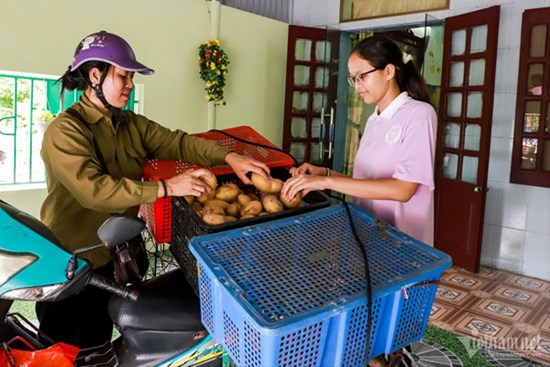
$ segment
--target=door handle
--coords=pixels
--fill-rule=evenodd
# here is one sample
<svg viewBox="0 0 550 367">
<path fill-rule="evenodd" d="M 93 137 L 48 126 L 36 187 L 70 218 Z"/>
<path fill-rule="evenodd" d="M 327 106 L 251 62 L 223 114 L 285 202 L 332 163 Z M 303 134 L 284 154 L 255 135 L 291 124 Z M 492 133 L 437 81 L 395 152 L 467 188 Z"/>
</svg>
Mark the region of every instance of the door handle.
<svg viewBox="0 0 550 367">
<path fill-rule="evenodd" d="M 330 112 L 329 134 L 329 144 L 328 155 L 328 159 L 332 159 L 332 152 L 334 140 L 334 107 L 331 107 Z"/>
<path fill-rule="evenodd" d="M 325 119 L 324 107 L 321 107 L 321 113 L 320 118 L 321 122 L 320 123 L 319 142 L 319 160 L 321 163 L 323 159 L 324 141 L 323 143 L 324 137 L 324 117 Z"/>
<path fill-rule="evenodd" d="M 486 188 L 485 190 L 480 186 L 476 186 L 475 188 L 474 186 L 474 191 L 477 192 L 481 192 L 485 191 L 488 192 L 489 190 L 489 188 Z"/>
</svg>

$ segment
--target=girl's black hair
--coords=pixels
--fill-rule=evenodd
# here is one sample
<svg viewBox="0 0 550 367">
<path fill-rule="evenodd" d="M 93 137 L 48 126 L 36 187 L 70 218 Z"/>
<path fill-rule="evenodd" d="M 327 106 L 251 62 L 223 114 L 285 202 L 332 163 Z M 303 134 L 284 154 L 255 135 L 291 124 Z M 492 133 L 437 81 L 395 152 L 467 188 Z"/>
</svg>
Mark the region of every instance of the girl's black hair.
<svg viewBox="0 0 550 367">
<path fill-rule="evenodd" d="M 401 91 L 407 91 L 410 96 L 414 99 L 426 102 L 431 104 L 430 97 L 430 92 L 424 80 L 413 61 L 411 60 L 403 64 L 403 53 L 397 44 L 388 38 L 375 35 L 359 42 L 351 51 L 351 55 L 356 54 L 367 61 L 374 67 L 378 69 L 383 69 L 389 64 L 393 64 L 396 68 L 396 80 Z"/>
</svg>

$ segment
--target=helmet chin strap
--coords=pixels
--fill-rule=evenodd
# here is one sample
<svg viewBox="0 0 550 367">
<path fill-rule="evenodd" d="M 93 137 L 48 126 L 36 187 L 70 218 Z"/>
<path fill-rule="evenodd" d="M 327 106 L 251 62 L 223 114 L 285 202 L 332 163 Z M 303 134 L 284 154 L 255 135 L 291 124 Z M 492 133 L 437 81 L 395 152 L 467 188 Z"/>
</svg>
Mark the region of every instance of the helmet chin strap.
<svg viewBox="0 0 550 367">
<path fill-rule="evenodd" d="M 96 93 L 97 96 L 104 106 L 106 108 L 111 112 L 112 116 L 112 120 L 115 124 L 123 120 L 123 115 L 120 108 L 117 108 L 111 105 L 106 99 L 102 89 L 102 86 L 104 78 L 103 75 L 100 82 L 100 84 L 96 84 L 92 85 L 92 87 Z"/>
<path fill-rule="evenodd" d="M 102 89 L 102 86 L 105 79 L 110 66 L 108 66 L 102 73 L 99 83 L 95 84 L 90 81 L 88 77 L 84 76 L 81 70 L 77 69 L 86 82 L 95 92 L 98 98 L 104 106 L 107 109 L 111 112 L 112 116 L 112 121 L 116 124 L 124 119 L 124 115 L 121 113 L 121 109 L 113 106 L 107 101 Z"/>
</svg>

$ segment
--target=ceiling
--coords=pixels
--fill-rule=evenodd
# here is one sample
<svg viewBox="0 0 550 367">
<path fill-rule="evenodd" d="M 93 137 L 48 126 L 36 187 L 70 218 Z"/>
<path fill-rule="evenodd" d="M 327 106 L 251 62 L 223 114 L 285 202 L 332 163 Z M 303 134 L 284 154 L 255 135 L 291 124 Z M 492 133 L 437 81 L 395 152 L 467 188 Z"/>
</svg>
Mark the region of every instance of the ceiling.
<svg viewBox="0 0 550 367">
<path fill-rule="evenodd" d="M 220 4 L 227 6 L 277 20 L 290 24 L 292 5 L 293 0 L 220 0 Z"/>
</svg>

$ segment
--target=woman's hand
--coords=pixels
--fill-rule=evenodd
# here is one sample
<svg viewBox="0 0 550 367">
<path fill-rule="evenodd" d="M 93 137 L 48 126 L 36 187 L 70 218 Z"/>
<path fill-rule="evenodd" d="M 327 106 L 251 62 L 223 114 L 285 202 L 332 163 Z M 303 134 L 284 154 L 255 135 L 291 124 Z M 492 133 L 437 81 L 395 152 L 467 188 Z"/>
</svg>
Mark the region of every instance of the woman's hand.
<svg viewBox="0 0 550 367">
<path fill-rule="evenodd" d="M 240 155 L 234 152 L 230 152 L 225 158 L 226 163 L 230 166 L 235 173 L 245 185 L 251 185 L 252 183 L 250 179 L 248 178 L 247 173 L 251 172 L 255 173 L 267 179 L 270 175 L 270 171 L 268 166 L 264 163 L 251 158 Z"/>
<path fill-rule="evenodd" d="M 289 173 L 293 176 L 304 175 L 308 175 L 321 176 L 326 175 L 326 168 L 313 165 L 309 163 L 303 163 L 301 166 L 297 167 L 292 167 L 289 171 Z"/>
<path fill-rule="evenodd" d="M 330 177 L 316 175 L 306 174 L 299 174 L 292 177 L 285 182 L 282 189 L 281 193 L 285 198 L 286 200 L 290 200 L 300 191 L 303 197 L 309 193 L 309 192 L 317 190 L 324 190 L 328 188 L 328 181 Z M 316 168 L 320 168 L 323 172 L 327 170 L 324 168 L 312 166 Z"/>
<path fill-rule="evenodd" d="M 167 194 L 169 196 L 184 196 L 189 195 L 197 197 L 206 192 L 210 192 L 212 188 L 198 178 L 204 175 L 214 175 L 210 170 L 203 168 L 199 169 L 191 169 L 173 177 L 165 180 L 166 184 Z M 163 197 L 164 193 L 162 186 L 159 181 L 159 197 Z"/>
<path fill-rule="evenodd" d="M 300 191 L 303 197 L 310 192 L 316 190 L 324 190 L 327 186 L 327 176 L 326 178 L 327 168 L 318 166 L 308 163 L 304 163 L 298 167 L 292 167 L 289 171 L 292 177 L 285 182 L 282 189 L 281 193 L 288 201 L 292 198 Z"/>
</svg>

